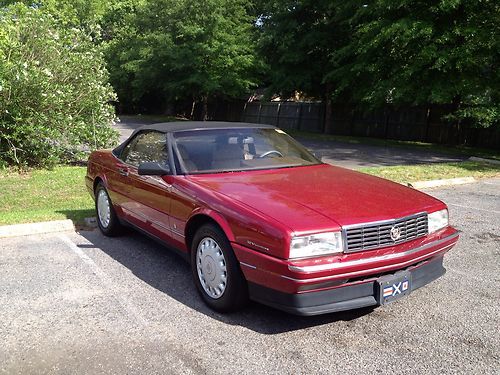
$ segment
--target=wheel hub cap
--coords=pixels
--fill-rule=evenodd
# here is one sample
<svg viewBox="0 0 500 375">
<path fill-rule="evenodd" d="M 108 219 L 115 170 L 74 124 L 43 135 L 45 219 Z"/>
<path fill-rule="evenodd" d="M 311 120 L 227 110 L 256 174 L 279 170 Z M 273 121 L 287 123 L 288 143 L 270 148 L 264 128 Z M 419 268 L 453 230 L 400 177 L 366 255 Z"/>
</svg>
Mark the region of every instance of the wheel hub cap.
<svg viewBox="0 0 500 375">
<path fill-rule="evenodd" d="M 226 263 L 223 252 L 215 240 L 209 237 L 205 237 L 200 242 L 198 246 L 196 255 L 197 271 L 200 282 L 205 292 L 212 298 L 217 299 L 221 297 L 226 289 L 227 281 L 227 272 Z"/>
<path fill-rule="evenodd" d="M 97 198 L 97 209 L 98 217 L 99 221 L 102 226 L 102 227 L 107 228 L 110 222 L 110 214 L 111 212 L 109 199 L 105 191 L 103 190 L 99 190 Z"/>
</svg>

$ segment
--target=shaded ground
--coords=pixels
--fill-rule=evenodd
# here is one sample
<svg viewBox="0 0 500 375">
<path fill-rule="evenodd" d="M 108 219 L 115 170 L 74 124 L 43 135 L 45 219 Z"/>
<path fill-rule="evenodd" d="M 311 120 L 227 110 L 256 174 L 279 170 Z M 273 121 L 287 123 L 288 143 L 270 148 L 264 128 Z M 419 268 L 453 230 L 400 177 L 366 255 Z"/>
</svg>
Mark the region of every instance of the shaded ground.
<svg viewBox="0 0 500 375">
<path fill-rule="evenodd" d="M 158 121 L 152 121 L 149 117 L 133 116 L 120 116 L 120 121 L 113 126 L 120 132 L 120 142 L 122 142 L 128 138 L 132 133 L 135 129 L 143 125 L 150 124 L 157 122 Z"/>
<path fill-rule="evenodd" d="M 253 303 L 241 312 L 228 315 L 215 314 L 203 304 L 195 293 L 188 265 L 171 252 L 135 232 L 113 239 L 103 237 L 98 231 L 1 239 L 0 247 L 0 373 L 111 373 L 280 374 L 326 374 L 423 373 L 438 374 L 453 373 L 488 374 L 497 372 L 500 355 L 500 278 L 498 223 L 500 219 L 500 179 L 491 179 L 475 184 L 432 190 L 431 193 L 449 204 L 452 223 L 462 231 L 460 242 L 446 257 L 447 275 L 396 303 L 372 310 L 368 309 L 308 318 L 296 317 Z"/>
<path fill-rule="evenodd" d="M 310 150 L 321 155 L 324 162 L 348 168 L 355 169 L 363 167 L 373 167 L 403 165 L 428 164 L 434 163 L 457 162 L 464 161 L 468 157 L 454 156 L 400 147 L 387 147 L 359 144 L 354 144 L 331 141 L 324 141 L 310 140 L 298 138 L 301 143 Z"/>
<path fill-rule="evenodd" d="M 362 167 L 371 167 L 401 165 L 428 164 L 433 163 L 454 162 L 466 160 L 468 157 L 455 156 L 401 147 L 387 147 L 359 144 L 354 144 L 335 141 L 323 141 L 303 139 L 299 137 L 298 139 L 303 145 L 316 154 L 321 155 L 324 162 L 348 168 L 354 169 Z M 120 131 L 120 137 L 121 141 L 125 140 L 138 126 L 155 122 L 147 118 L 143 118 L 136 116 L 120 116 L 121 122 L 114 126 Z"/>
</svg>

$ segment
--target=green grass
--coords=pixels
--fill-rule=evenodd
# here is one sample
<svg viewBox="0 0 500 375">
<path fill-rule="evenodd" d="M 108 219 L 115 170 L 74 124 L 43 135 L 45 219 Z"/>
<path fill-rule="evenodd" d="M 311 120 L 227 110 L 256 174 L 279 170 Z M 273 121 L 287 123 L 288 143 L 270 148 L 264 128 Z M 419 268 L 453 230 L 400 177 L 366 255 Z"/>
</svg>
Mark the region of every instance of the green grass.
<svg viewBox="0 0 500 375">
<path fill-rule="evenodd" d="M 5 170 L 0 170 L 0 225 L 64 219 L 71 219 L 77 224 L 82 224 L 85 217 L 94 216 L 94 206 L 93 201 L 86 189 L 84 179 L 86 167 L 61 166 L 51 170 L 36 170 L 22 173 Z"/>
<path fill-rule="evenodd" d="M 286 130 L 291 136 L 307 139 L 327 141 L 334 141 L 355 144 L 363 144 L 386 147 L 401 147 L 435 152 L 452 155 L 465 156 L 473 156 L 497 160 L 500 160 L 500 151 L 491 149 L 479 148 L 464 146 L 449 146 L 430 143 L 411 141 L 406 141 L 388 140 L 376 138 L 344 136 L 308 132 L 291 130 Z"/>
<path fill-rule="evenodd" d="M 466 162 L 446 163 L 420 165 L 402 166 L 378 167 L 361 168 L 359 171 L 363 172 L 394 181 L 404 183 L 429 180 L 454 178 L 471 176 L 477 178 L 500 177 L 500 165 L 487 164 L 467 161 Z"/>
<path fill-rule="evenodd" d="M 93 201 L 87 191 L 84 183 L 85 167 L 65 166 L 59 166 L 52 170 L 35 170 L 23 173 L 6 170 L 0 170 L 0 225 L 53 220 L 70 218 L 77 225 L 83 225 L 83 218 L 95 216 Z M 478 178 L 500 176 L 500 166 L 473 162 L 464 162 L 460 163 L 449 163 L 426 165 L 402 166 L 370 168 L 363 168 L 361 171 L 402 183 L 436 179 L 472 176 Z"/>
</svg>

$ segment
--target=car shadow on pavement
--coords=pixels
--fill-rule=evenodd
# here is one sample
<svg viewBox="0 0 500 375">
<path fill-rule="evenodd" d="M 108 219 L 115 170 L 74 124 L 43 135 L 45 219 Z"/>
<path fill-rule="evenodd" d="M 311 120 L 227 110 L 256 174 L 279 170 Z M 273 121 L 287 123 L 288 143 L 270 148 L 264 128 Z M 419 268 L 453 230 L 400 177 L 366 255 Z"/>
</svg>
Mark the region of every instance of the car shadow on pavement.
<svg viewBox="0 0 500 375">
<path fill-rule="evenodd" d="M 344 312 L 309 317 L 295 316 L 251 301 L 245 308 L 240 311 L 228 314 L 221 314 L 213 311 L 206 306 L 198 295 L 191 278 L 190 266 L 181 256 L 143 235 L 129 229 L 123 236 L 111 238 L 105 237 L 97 230 L 92 231 L 80 231 L 79 234 L 88 240 L 92 244 L 77 244 L 81 249 L 94 248 L 100 250 L 130 270 L 134 276 L 142 280 L 151 286 L 188 307 L 212 318 L 228 324 L 242 326 L 262 334 L 277 334 L 342 321 L 350 321 L 370 313 L 374 308 L 367 308 Z"/>
</svg>

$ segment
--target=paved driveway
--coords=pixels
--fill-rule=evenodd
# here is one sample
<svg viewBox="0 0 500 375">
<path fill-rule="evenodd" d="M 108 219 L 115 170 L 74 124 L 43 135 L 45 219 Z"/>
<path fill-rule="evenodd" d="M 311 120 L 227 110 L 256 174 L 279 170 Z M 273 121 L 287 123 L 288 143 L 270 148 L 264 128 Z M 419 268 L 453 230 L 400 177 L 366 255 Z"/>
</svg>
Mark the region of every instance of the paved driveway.
<svg viewBox="0 0 500 375">
<path fill-rule="evenodd" d="M 23 237 L 0 240 L 0 373 L 126 373 L 149 374 L 155 373 L 236 374 L 378 374 L 383 373 L 406 374 L 443 373 L 486 374 L 498 373 L 500 356 L 500 264 L 499 260 L 500 178 L 473 184 L 430 191 L 449 204 L 452 222 L 463 232 L 459 244 L 446 256 L 447 275 L 394 304 L 375 309 L 365 309 L 316 317 L 296 317 L 253 303 L 242 312 L 225 315 L 212 312 L 198 298 L 191 280 L 188 265 L 177 256 L 143 236 L 133 232 L 115 239 L 104 238 L 98 231 Z"/>
<path fill-rule="evenodd" d="M 297 138 L 301 143 L 310 150 L 323 156 L 323 161 L 331 164 L 353 169 L 364 167 L 422 164 L 464 161 L 466 158 L 427 151 L 401 147 L 389 147 L 375 146 L 363 144 L 353 144 L 344 142 L 311 140 Z M 133 131 L 140 126 L 153 122 L 138 116 L 122 116 L 120 122 L 114 126 L 120 133 L 120 140 L 123 141 L 128 138 Z"/>
<path fill-rule="evenodd" d="M 120 116 L 120 121 L 114 125 L 114 128 L 119 131 L 120 135 L 120 142 L 122 142 L 128 138 L 132 133 L 135 129 L 143 125 L 155 123 L 147 118 L 143 118 L 140 116 Z"/>
<path fill-rule="evenodd" d="M 301 143 L 310 150 L 322 156 L 322 161 L 329 164 L 341 166 L 346 168 L 355 169 L 363 167 L 375 167 L 405 165 L 426 164 L 450 162 L 458 162 L 466 160 L 466 157 L 449 155 L 440 153 L 409 148 L 401 147 L 390 147 L 376 146 L 364 144 L 353 144 L 345 142 L 312 140 L 297 138 Z"/>
</svg>

